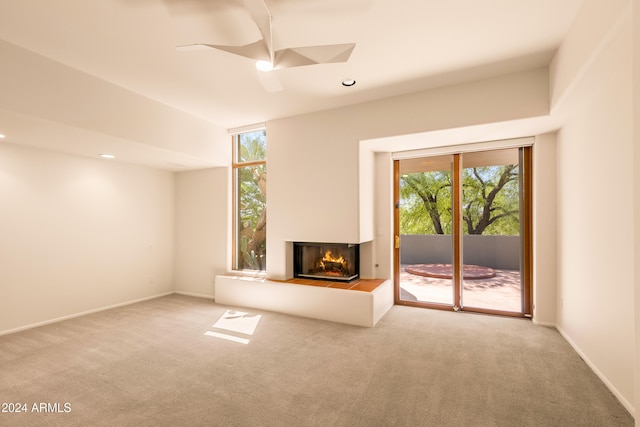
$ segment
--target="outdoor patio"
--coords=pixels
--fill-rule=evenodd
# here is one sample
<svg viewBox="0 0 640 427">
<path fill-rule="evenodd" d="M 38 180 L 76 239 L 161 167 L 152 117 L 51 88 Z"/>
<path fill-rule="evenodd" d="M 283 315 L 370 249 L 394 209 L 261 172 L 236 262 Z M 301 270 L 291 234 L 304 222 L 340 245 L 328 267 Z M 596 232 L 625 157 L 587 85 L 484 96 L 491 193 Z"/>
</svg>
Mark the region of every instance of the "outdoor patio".
<svg viewBox="0 0 640 427">
<path fill-rule="evenodd" d="M 472 280 L 463 280 L 463 291 L 462 296 L 463 306 L 513 312 L 521 312 L 521 294 L 520 272 L 516 270 L 494 269 L 496 276 L 491 278 Z M 433 278 L 410 273 L 404 269 L 410 265 L 402 265 L 400 272 L 401 300 L 414 301 L 447 304 L 451 305 L 453 298 L 453 288 L 451 279 Z"/>
</svg>

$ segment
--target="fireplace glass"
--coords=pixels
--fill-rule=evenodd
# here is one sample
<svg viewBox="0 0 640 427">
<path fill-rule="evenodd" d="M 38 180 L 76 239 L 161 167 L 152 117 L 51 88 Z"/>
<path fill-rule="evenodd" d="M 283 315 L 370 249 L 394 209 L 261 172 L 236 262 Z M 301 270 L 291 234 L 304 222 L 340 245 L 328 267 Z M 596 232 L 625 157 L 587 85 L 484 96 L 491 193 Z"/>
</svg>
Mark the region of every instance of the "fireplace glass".
<svg viewBox="0 0 640 427">
<path fill-rule="evenodd" d="M 359 277 L 359 244 L 327 243 L 310 243 L 294 242 L 294 276 L 296 277 L 348 282 L 354 280 Z"/>
</svg>

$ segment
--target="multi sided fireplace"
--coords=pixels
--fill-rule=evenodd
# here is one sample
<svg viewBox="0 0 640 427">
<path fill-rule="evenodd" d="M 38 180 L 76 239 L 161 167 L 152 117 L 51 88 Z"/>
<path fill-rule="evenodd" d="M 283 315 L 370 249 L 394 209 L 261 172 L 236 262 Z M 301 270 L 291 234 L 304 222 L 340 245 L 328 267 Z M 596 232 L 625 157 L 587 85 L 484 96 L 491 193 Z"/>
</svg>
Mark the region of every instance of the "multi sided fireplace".
<svg viewBox="0 0 640 427">
<path fill-rule="evenodd" d="M 294 242 L 294 277 L 310 278 L 317 279 L 348 282 L 359 278 L 359 244 L 327 243 L 312 243 Z"/>
</svg>

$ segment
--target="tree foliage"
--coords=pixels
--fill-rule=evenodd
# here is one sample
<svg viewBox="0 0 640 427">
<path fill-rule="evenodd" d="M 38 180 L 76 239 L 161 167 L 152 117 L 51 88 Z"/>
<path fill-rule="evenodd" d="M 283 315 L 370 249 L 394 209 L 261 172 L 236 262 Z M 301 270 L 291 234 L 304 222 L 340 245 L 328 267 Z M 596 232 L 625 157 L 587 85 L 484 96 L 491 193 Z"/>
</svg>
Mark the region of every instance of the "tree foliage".
<svg viewBox="0 0 640 427">
<path fill-rule="evenodd" d="M 402 234 L 452 234 L 452 214 L 451 175 L 449 171 L 435 171 L 431 172 L 415 173 L 402 176 L 400 184 L 402 201 L 401 214 L 401 226 Z"/>
<path fill-rule="evenodd" d="M 237 241 L 239 252 L 238 269 L 266 270 L 266 183 L 267 178 L 266 163 L 243 166 L 237 169 L 237 176 L 239 211 L 239 233 Z M 263 131 L 240 134 L 239 149 L 239 160 L 247 162 L 266 159 L 266 137 Z"/>
<path fill-rule="evenodd" d="M 462 176 L 462 217 L 465 234 L 519 235 L 519 207 L 518 164 L 507 165 L 464 168 Z M 402 234 L 452 234 L 452 190 L 451 173 L 447 171 L 430 171 L 403 175 L 400 181 L 401 200 L 400 213 L 400 226 Z"/>
<path fill-rule="evenodd" d="M 519 234 L 519 202 L 518 179 L 518 164 L 480 167 L 464 169 L 463 176 L 463 201 L 462 205 L 464 229 L 465 234 L 484 234 L 515 235 Z"/>
</svg>

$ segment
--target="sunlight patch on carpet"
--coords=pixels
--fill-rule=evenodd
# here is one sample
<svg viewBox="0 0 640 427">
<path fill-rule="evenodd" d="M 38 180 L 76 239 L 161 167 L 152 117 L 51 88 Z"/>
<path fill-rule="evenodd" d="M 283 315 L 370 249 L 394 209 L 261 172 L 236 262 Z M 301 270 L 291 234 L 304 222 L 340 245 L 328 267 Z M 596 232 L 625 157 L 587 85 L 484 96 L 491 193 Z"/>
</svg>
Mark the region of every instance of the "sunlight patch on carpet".
<svg viewBox="0 0 640 427">
<path fill-rule="evenodd" d="M 227 310 L 213 326 L 215 328 L 224 329 L 252 336 L 261 318 L 261 315 L 256 315 L 234 310 Z"/>
<path fill-rule="evenodd" d="M 206 331 L 205 335 L 223 339 L 234 342 L 237 342 L 243 344 L 248 344 L 250 340 L 246 338 L 243 338 L 232 335 L 215 332 L 210 331 Z"/>
<path fill-rule="evenodd" d="M 226 333 L 210 331 L 206 331 L 205 335 L 224 339 L 245 344 L 249 344 L 249 339 L 244 337 L 253 335 L 258 324 L 262 316 L 234 310 L 227 310 L 212 326 L 213 329 L 223 330 Z"/>
</svg>

